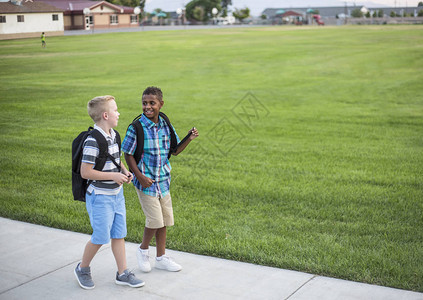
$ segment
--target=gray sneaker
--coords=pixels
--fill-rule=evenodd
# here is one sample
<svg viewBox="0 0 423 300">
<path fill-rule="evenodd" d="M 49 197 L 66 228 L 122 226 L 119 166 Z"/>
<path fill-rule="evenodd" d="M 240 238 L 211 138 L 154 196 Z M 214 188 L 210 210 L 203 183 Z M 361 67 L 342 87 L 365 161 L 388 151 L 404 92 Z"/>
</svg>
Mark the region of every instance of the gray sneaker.
<svg viewBox="0 0 423 300">
<path fill-rule="evenodd" d="M 116 274 L 116 281 L 115 279 L 116 284 L 121 285 L 127 285 L 134 288 L 141 287 L 145 285 L 145 282 L 137 278 L 136 278 L 135 274 L 134 274 L 127 269 L 128 270 L 125 270 L 123 274 L 119 276 L 118 271 Z"/>
<path fill-rule="evenodd" d="M 80 268 L 79 269 L 80 263 L 78 263 L 78 264 L 74 271 L 75 275 L 80 286 L 85 289 L 93 289 L 95 286 L 91 276 L 90 267 Z"/>
</svg>

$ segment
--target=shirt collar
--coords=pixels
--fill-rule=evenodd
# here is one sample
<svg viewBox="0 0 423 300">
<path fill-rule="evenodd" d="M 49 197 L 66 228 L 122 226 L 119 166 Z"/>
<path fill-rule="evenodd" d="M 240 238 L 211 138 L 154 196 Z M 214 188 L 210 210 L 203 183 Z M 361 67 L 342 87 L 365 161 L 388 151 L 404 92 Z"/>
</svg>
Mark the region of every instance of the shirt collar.
<svg viewBox="0 0 423 300">
<path fill-rule="evenodd" d="M 148 129 L 150 129 L 157 125 L 155 123 L 149 119 L 143 114 L 142 115 L 140 119 L 140 120 L 143 124 L 147 126 Z M 164 119 L 160 116 L 159 115 L 159 119 L 158 126 L 159 128 L 163 127 L 163 125 Z"/>
<path fill-rule="evenodd" d="M 100 127 L 96 124 L 94 124 L 94 129 L 97 129 L 106 139 L 108 138 L 114 140 L 115 140 L 116 134 L 114 130 L 112 128 L 111 131 L 111 135 L 109 135 Z"/>
</svg>

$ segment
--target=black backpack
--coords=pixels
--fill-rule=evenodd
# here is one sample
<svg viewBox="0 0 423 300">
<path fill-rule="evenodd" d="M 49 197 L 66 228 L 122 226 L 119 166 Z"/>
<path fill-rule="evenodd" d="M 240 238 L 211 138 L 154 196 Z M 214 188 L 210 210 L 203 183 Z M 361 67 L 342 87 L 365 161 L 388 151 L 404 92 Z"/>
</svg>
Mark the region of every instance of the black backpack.
<svg viewBox="0 0 423 300">
<path fill-rule="evenodd" d="M 142 113 L 135 118 L 131 124 L 135 130 L 137 138 L 137 146 L 133 155 L 137 165 L 141 158 L 144 148 L 144 131 L 141 122 L 138 120 L 142 117 Z M 170 159 L 171 155 L 177 151 L 178 147 L 182 144 L 188 139 L 191 134 L 191 132 L 186 136 L 184 138 L 178 145 L 176 135 L 168 117 L 162 112 L 159 112 L 159 116 L 160 116 L 164 119 L 170 130 L 171 140 L 170 150 L 168 155 L 168 159 Z"/>
<path fill-rule="evenodd" d="M 109 157 L 119 170 L 122 168 L 118 165 L 113 157 L 109 154 L 108 149 L 108 144 L 102 133 L 90 126 L 87 131 L 82 132 L 73 140 L 72 145 L 72 189 L 74 200 L 82 201 L 85 202 L 85 197 L 86 191 L 90 184 L 91 184 L 92 180 L 87 180 L 82 178 L 80 172 L 81 163 L 83 151 L 83 146 L 84 142 L 89 135 L 96 139 L 97 143 L 99 147 L 99 155 L 96 160 L 95 164 L 94 169 L 101 171 Z M 121 140 L 119 133 L 115 130 L 116 136 L 116 141 L 119 147 L 119 154 L 120 156 Z"/>
</svg>

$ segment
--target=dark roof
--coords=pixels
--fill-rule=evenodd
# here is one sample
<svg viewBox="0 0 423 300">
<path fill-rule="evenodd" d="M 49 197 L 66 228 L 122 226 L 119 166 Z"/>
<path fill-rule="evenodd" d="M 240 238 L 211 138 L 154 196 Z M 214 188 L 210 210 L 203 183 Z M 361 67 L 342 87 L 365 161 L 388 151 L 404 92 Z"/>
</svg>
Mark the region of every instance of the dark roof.
<svg viewBox="0 0 423 300">
<path fill-rule="evenodd" d="M 54 6 L 41 2 L 35 0 L 31 1 L 27 1 L 23 0 L 20 4 L 14 4 L 11 2 L 0 2 L 0 13 L 4 14 L 11 13 L 36 13 L 57 12 L 62 12 L 63 10 Z M 16 3 L 20 3 L 18 2 L 16 1 Z"/>
<path fill-rule="evenodd" d="M 282 15 L 283 17 L 292 16 L 301 16 L 303 15 L 302 11 L 301 13 L 290 10 L 288 11 L 287 11 L 283 14 Z"/>
<path fill-rule="evenodd" d="M 100 1 L 80 0 L 36 0 L 41 1 L 62 9 L 67 12 L 82 12 L 84 8 L 88 8 L 92 9 L 100 5 L 104 5 L 119 11 L 123 9 L 123 13 L 133 13 L 133 7 L 128 7 L 116 5 L 105 1 Z"/>
<path fill-rule="evenodd" d="M 81 11 L 85 8 L 90 7 L 97 3 L 97 1 L 79 0 L 72 1 L 64 0 L 43 0 L 43 2 L 44 2 L 62 9 L 65 11 L 72 11 L 79 10 Z"/>
</svg>

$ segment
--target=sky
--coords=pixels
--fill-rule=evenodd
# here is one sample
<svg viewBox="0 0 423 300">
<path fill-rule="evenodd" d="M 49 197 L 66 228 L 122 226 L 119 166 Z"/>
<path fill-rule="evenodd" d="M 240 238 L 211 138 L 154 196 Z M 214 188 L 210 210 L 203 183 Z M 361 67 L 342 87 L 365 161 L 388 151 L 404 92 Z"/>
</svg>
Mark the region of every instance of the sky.
<svg viewBox="0 0 423 300">
<path fill-rule="evenodd" d="M 249 7 L 252 16 L 259 16 L 264 9 L 269 8 L 278 8 L 301 7 L 315 7 L 338 6 L 345 6 L 346 1 L 348 6 L 360 5 L 364 5 L 367 7 L 385 7 L 383 6 L 392 7 L 416 7 L 419 1 L 423 1 L 423 0 L 377 0 L 349 1 L 327 0 L 249 0 L 232 0 L 232 8 L 240 8 Z M 145 10 L 149 12 L 157 8 L 160 8 L 165 11 L 176 11 L 176 9 L 182 7 L 187 4 L 191 0 L 146 0 Z"/>
</svg>

